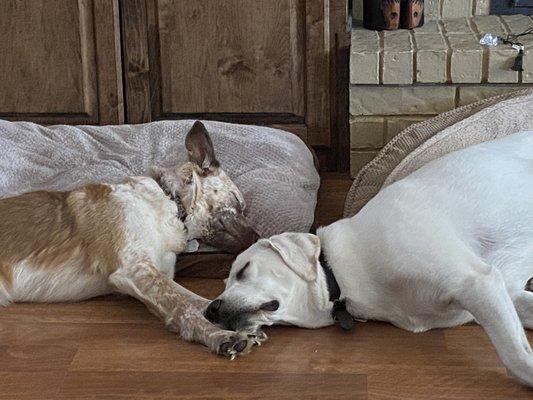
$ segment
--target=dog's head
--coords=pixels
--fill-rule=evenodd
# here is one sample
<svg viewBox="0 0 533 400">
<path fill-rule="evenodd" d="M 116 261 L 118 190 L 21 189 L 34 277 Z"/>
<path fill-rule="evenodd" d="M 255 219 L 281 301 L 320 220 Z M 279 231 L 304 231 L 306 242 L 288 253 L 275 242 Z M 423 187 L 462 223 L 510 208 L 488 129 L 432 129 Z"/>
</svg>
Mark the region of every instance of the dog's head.
<svg viewBox="0 0 533 400">
<path fill-rule="evenodd" d="M 189 239 L 198 239 L 219 249 L 233 253 L 237 253 L 248 247 L 257 240 L 257 235 L 247 222 L 243 213 L 245 208 L 244 199 L 240 191 L 220 166 L 216 158 L 213 144 L 205 127 L 200 121 L 196 121 L 186 137 L 185 144 L 189 157 L 189 161 L 179 166 L 169 168 L 153 169 L 153 176 L 167 193 L 173 197 L 180 199 L 186 214 L 185 221 Z"/>
<path fill-rule="evenodd" d="M 329 300 L 324 274 L 319 265 L 320 241 L 316 235 L 301 233 L 286 233 L 260 240 L 237 257 L 233 265 L 223 293 L 208 306 L 205 316 L 212 322 L 218 324 L 227 329 L 238 330 L 258 327 L 262 325 L 288 324 L 311 328 L 330 325 L 332 321 L 328 308 Z"/>
</svg>

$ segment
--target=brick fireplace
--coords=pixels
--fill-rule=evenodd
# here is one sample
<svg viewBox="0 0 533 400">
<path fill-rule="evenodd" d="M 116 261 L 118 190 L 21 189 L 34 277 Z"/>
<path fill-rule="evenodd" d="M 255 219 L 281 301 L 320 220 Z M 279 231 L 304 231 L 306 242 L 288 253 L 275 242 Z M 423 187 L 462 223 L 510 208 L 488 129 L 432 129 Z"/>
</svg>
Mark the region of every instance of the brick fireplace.
<svg viewBox="0 0 533 400">
<path fill-rule="evenodd" d="M 362 13 L 361 0 L 355 0 L 353 5 L 354 15 L 354 28 L 352 32 L 350 71 L 350 121 L 351 173 L 353 177 L 393 137 L 411 124 L 423 121 L 439 113 L 495 95 L 533 85 L 533 40 L 529 37 L 522 40 L 525 45 L 524 72 L 515 72 L 511 68 L 518 53 L 509 46 L 500 46 L 490 50 L 478 44 L 480 37 L 489 32 L 504 36 L 510 33 L 518 33 L 533 26 L 531 17 L 524 15 L 490 15 L 491 5 L 488 0 L 426 0 L 426 24 L 418 29 L 379 32 L 366 30 L 360 24 Z"/>
</svg>

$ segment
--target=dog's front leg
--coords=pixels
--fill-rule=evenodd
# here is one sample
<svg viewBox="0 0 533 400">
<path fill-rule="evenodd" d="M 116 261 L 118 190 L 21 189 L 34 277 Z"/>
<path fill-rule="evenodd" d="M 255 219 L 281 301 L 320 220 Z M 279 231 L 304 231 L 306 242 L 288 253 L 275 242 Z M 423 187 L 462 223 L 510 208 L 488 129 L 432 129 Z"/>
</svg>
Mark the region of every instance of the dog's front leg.
<svg viewBox="0 0 533 400">
<path fill-rule="evenodd" d="M 243 333 L 222 330 L 208 321 L 203 314 L 207 301 L 179 285 L 170 278 L 158 271 L 150 261 L 139 261 L 131 265 L 125 266 L 120 268 L 110 276 L 109 281 L 119 292 L 133 296 L 143 302 L 150 310 L 164 321 L 169 329 L 178 332 L 185 340 L 198 342 L 208 346 L 210 350 L 218 354 L 228 356 L 232 358 L 236 355 L 246 354 L 256 341 L 254 337 Z"/>
</svg>

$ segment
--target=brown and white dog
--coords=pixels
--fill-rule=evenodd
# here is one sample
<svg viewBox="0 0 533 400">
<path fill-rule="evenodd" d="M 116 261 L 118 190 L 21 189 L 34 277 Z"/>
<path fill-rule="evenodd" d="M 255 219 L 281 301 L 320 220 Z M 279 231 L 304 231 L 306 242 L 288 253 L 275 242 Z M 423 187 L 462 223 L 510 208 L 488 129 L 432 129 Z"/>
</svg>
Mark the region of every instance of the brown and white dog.
<svg viewBox="0 0 533 400">
<path fill-rule="evenodd" d="M 140 300 L 172 330 L 179 332 L 184 339 L 205 344 L 214 352 L 231 357 L 247 352 L 253 344 L 263 340 L 259 333 L 221 330 L 206 320 L 202 314 L 209 302 L 180 286 L 173 279 L 176 254 L 184 250 L 189 239 L 197 238 L 226 250 L 237 252 L 255 241 L 256 236 L 243 217 L 244 201 L 240 191 L 220 167 L 215 155 L 211 140 L 204 126 L 198 120 L 184 139 L 190 161 L 176 167 L 156 170 L 153 177 L 131 177 L 119 184 L 93 184 L 68 192 L 35 192 L 0 200 L 0 306 L 5 306 L 12 302 L 54 302 L 77 301 L 114 292 L 130 295 Z M 179 199 L 186 215 L 183 222 L 178 217 L 178 208 L 175 199 Z"/>
</svg>

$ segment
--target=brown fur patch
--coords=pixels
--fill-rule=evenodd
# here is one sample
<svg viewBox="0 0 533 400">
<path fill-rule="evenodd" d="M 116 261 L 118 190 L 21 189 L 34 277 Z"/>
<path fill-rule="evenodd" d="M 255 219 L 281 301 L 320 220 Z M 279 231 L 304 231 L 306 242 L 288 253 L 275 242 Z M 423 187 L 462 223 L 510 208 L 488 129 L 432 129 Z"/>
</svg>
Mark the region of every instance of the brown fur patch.
<svg viewBox="0 0 533 400">
<path fill-rule="evenodd" d="M 7 265 L 0 265 L 0 283 L 4 283 L 9 288 L 12 284 L 12 279 L 13 279 L 11 266 Z"/>
<path fill-rule="evenodd" d="M 65 264 L 70 260 L 80 260 L 93 272 L 108 272 L 118 268 L 118 251 L 123 245 L 124 237 L 121 227 L 122 214 L 110 195 L 112 191 L 108 185 L 90 185 L 71 192 L 34 192 L 0 201 L 0 265 L 11 265 L 25 260 L 35 267 L 44 268 L 54 268 Z"/>
</svg>

